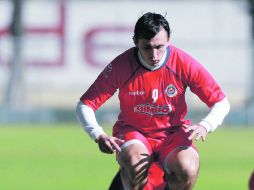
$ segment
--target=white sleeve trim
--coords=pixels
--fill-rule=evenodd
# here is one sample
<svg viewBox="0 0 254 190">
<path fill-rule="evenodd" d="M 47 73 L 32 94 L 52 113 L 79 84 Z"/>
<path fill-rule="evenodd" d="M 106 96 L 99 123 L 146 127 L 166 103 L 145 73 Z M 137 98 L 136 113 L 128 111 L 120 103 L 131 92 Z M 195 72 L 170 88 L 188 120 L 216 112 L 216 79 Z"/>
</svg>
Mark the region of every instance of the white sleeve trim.
<svg viewBox="0 0 254 190">
<path fill-rule="evenodd" d="M 78 118 L 82 126 L 86 132 L 91 138 L 95 140 L 97 138 L 102 134 L 106 134 L 105 133 L 100 125 L 98 124 L 96 119 L 95 114 L 92 108 L 84 104 L 80 101 L 77 103 L 76 110 L 77 118 Z"/>
<path fill-rule="evenodd" d="M 225 96 L 225 98 L 219 102 L 215 103 L 210 110 L 208 114 L 205 118 L 203 118 L 199 124 L 205 127 L 207 131 L 208 132 L 212 132 L 220 125 L 221 125 L 225 117 L 228 113 L 230 109 L 230 105 L 228 100 Z"/>
</svg>

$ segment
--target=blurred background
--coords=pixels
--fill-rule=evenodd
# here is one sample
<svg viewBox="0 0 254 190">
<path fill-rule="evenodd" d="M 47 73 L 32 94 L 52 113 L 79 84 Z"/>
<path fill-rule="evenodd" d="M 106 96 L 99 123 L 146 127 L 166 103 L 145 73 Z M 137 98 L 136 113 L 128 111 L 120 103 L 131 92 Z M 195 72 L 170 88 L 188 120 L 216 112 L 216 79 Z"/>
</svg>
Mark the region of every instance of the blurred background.
<svg viewBox="0 0 254 190">
<path fill-rule="evenodd" d="M 147 11 L 159 13 L 166 16 L 172 30 L 171 43 L 187 52 L 197 59 L 209 70 L 225 92 L 231 104 L 231 109 L 222 126 L 214 133 L 210 134 L 206 142 L 197 142 L 202 165 L 195 190 L 213 190 L 218 189 L 247 190 L 249 177 L 254 167 L 253 137 L 254 133 L 254 31 L 254 0 L 98 0 L 0 0 L 0 169 L 1 189 L 8 190 L 71 190 L 102 190 L 107 189 L 118 168 L 114 155 L 101 154 L 96 144 L 84 133 L 75 116 L 75 107 L 80 97 L 88 88 L 108 63 L 120 53 L 133 46 L 132 38 L 134 25 L 139 17 Z M 117 94 L 96 112 L 99 124 L 110 134 L 112 124 L 116 121 L 119 109 Z M 186 96 L 189 109 L 187 117 L 198 123 L 210 110 L 188 90 Z"/>
<path fill-rule="evenodd" d="M 237 124 L 248 124 L 253 123 L 254 97 L 253 93 L 254 83 L 254 68 L 252 18 L 252 1 L 242 0 L 175 0 L 153 1 L 141 0 L 131 1 L 109 0 L 111 1 L 101 0 L 92 1 L 84 0 L 0 0 L 0 93 L 0 123 L 21 122 L 61 122 L 76 121 L 74 110 L 77 101 L 102 70 L 115 56 L 132 46 L 133 27 L 137 19 L 147 11 L 156 12 L 166 15 L 172 30 L 171 43 L 186 51 L 201 62 L 213 75 L 226 93 L 231 103 L 231 111 L 224 123 Z M 96 113 L 99 121 L 113 123 L 117 117 L 118 105 L 117 96 L 109 101 Z M 207 113 L 207 109 L 195 96 L 187 95 L 189 107 L 189 117 L 195 120 L 201 119 L 203 115 Z"/>
</svg>

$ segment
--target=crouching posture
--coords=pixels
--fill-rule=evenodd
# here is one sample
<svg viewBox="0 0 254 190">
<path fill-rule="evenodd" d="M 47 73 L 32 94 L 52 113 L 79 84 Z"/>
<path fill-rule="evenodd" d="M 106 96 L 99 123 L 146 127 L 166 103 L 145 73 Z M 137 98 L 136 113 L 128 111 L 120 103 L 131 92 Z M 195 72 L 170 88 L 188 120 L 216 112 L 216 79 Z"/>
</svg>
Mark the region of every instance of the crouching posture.
<svg viewBox="0 0 254 190">
<path fill-rule="evenodd" d="M 170 43 L 170 35 L 171 31 L 168 22 L 162 15 L 148 12 L 139 18 L 135 26 L 133 40 L 135 45 L 118 56 L 108 64 L 88 90 L 82 95 L 77 105 L 77 115 L 86 132 L 97 142 L 101 151 L 105 153 L 116 153 L 116 157 L 120 167 L 121 182 L 125 190 L 161 190 L 167 188 L 171 190 L 192 190 L 197 178 L 199 169 L 199 156 L 193 140 L 205 140 L 208 133 L 214 131 L 221 123 L 229 111 L 229 103 L 224 93 L 209 72 L 197 61 L 188 54 Z M 97 122 L 94 112 L 118 90 L 120 103 L 120 111 L 118 119 L 113 127 L 113 134 L 109 135 L 104 132 L 102 127 Z M 187 112 L 187 107 L 185 99 L 185 94 L 187 87 L 199 97 L 210 109 L 206 116 L 197 123 L 192 123 L 184 118 Z M 160 176 L 159 180 L 153 180 L 155 175 Z M 157 163 L 157 174 L 153 169 Z"/>
</svg>

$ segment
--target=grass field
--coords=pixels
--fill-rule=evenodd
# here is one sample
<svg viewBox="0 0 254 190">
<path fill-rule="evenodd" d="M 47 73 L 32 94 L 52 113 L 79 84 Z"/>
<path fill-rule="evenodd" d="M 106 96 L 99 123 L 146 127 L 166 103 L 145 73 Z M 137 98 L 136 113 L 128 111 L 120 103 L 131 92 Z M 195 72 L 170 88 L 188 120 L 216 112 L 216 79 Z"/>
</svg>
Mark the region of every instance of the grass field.
<svg viewBox="0 0 254 190">
<path fill-rule="evenodd" d="M 108 155 L 100 153 L 97 147 L 97 144 L 90 140 L 78 124 L 64 124 L 42 125 L 24 124 L 22 125 L 8 125 L 0 127 L 0 189 L 7 190 L 106 190 L 111 180 L 118 168 L 114 155 Z M 209 135 L 205 143 L 198 142 L 197 145 L 200 152 L 201 162 L 201 168 L 199 177 L 194 190 L 248 190 L 247 185 L 249 176 L 254 167 L 254 128 L 229 128 L 219 129 L 216 132 Z"/>
</svg>

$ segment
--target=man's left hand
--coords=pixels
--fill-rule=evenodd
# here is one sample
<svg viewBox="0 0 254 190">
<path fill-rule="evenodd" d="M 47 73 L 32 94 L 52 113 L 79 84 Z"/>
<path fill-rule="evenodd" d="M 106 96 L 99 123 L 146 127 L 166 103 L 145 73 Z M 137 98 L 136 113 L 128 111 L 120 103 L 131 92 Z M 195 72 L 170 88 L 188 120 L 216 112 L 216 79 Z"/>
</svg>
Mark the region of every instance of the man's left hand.
<svg viewBox="0 0 254 190">
<path fill-rule="evenodd" d="M 207 132 L 206 128 L 199 124 L 190 124 L 192 125 L 183 124 L 183 125 L 185 128 L 185 132 L 190 132 L 190 137 L 189 135 L 188 139 L 191 140 L 195 138 L 195 140 L 199 140 L 201 137 L 204 142 L 206 139 Z"/>
</svg>

